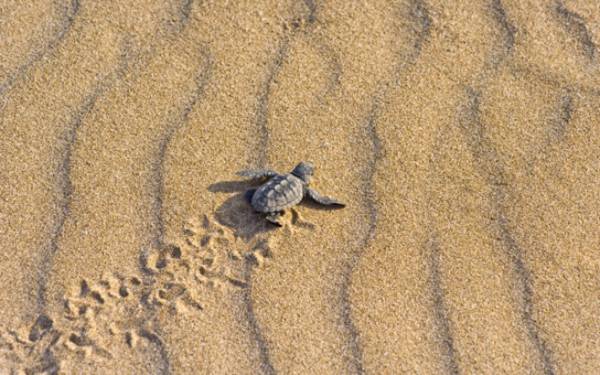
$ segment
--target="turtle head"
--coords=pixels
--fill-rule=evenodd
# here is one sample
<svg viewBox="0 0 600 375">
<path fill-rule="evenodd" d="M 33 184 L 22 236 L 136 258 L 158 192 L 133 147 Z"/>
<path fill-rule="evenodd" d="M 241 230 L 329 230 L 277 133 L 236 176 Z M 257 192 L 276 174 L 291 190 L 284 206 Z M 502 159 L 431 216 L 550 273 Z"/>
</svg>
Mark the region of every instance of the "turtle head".
<svg viewBox="0 0 600 375">
<path fill-rule="evenodd" d="M 314 170 L 314 167 L 312 163 L 302 161 L 304 162 L 301 162 L 295 167 L 291 173 L 292 174 L 297 177 L 301 179 L 307 184 L 309 183 Z"/>
</svg>

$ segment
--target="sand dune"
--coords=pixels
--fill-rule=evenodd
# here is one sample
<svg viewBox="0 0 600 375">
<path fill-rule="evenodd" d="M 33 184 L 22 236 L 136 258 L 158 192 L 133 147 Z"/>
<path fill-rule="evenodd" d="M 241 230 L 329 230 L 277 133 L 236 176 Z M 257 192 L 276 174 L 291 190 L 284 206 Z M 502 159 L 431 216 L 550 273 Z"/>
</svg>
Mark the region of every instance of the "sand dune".
<svg viewBox="0 0 600 375">
<path fill-rule="evenodd" d="M 25 373 L 299 374 L 496 373 L 586 374 L 600 372 L 600 140 L 599 5 L 584 0 L 384 1 L 242 1 L 41 1 L 29 2 L 0 1 L 0 248 L 0 374 Z M 325 209 L 306 202 L 285 213 L 283 228 L 274 228 L 250 208 L 243 195 L 253 184 L 234 175 L 240 169 L 269 167 L 286 174 L 300 160 L 310 160 L 317 166 L 313 187 L 346 203 L 345 209 Z"/>
</svg>

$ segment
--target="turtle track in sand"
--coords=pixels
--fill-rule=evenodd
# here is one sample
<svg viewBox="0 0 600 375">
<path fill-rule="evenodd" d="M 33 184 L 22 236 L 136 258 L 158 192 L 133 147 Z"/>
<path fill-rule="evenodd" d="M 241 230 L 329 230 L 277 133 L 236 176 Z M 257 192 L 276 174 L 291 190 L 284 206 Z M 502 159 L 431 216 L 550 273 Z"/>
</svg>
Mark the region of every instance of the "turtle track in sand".
<svg viewBox="0 0 600 375">
<path fill-rule="evenodd" d="M 6 369 L 17 371 L 70 371 L 76 369 L 79 363 L 102 365 L 114 359 L 120 350 L 152 352 L 151 344 L 164 345 L 151 316 L 158 314 L 193 316 L 212 308 L 211 301 L 215 298 L 221 298 L 232 289 L 240 290 L 247 287 L 244 277 L 245 264 L 252 264 L 260 269 L 268 259 L 271 250 L 269 243 L 263 240 L 257 240 L 249 243 L 235 236 L 231 230 L 219 224 L 216 219 L 206 216 L 190 219 L 176 243 L 167 243 L 149 253 L 144 263 L 144 272 L 151 275 L 146 281 L 142 272 L 126 275 L 108 273 L 98 280 L 83 279 L 71 286 L 69 291 L 64 297 L 64 305 L 59 314 L 41 315 L 30 324 L 0 332 L 0 358 Z"/>
</svg>

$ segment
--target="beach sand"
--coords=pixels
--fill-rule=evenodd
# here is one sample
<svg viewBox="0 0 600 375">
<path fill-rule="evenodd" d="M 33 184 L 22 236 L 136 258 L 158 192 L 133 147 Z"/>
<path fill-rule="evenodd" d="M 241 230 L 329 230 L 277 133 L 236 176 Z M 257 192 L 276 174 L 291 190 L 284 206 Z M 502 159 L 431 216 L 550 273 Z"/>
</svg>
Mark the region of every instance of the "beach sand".
<svg viewBox="0 0 600 375">
<path fill-rule="evenodd" d="M 600 372 L 600 23 L 600 3 L 586 0 L 214 1 L 101 1 L 0 0 L 0 374 L 400 374 L 591 374 Z M 257 185 L 234 174 L 246 168 L 271 168 L 286 174 L 301 160 L 311 160 L 317 168 L 311 186 L 346 203 L 344 209 L 326 209 L 306 202 L 285 213 L 281 229 L 270 225 L 246 203 L 243 191 Z"/>
</svg>

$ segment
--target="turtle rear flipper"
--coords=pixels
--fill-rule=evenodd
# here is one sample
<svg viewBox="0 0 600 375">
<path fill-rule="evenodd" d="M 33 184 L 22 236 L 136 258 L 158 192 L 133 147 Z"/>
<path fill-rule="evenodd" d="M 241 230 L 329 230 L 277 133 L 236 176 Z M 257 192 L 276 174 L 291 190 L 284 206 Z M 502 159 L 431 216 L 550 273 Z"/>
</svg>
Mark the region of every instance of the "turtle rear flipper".
<svg viewBox="0 0 600 375">
<path fill-rule="evenodd" d="M 251 204 L 252 200 L 253 197 L 257 189 L 249 189 L 244 193 L 244 197 L 247 202 Z"/>
<path fill-rule="evenodd" d="M 345 204 L 333 198 L 321 195 L 316 190 L 309 188 L 307 190 L 307 196 L 309 197 L 316 202 L 323 205 L 332 206 L 345 207 Z"/>
<path fill-rule="evenodd" d="M 282 216 L 283 212 L 273 212 L 271 213 L 270 213 L 265 217 L 267 221 L 268 221 L 273 224 L 280 227 L 283 226 L 283 225 L 280 220 L 281 216 Z"/>
<path fill-rule="evenodd" d="M 259 169 L 255 170 L 243 170 L 236 173 L 239 176 L 254 180 L 265 178 L 270 178 L 275 176 L 279 174 L 278 173 L 272 170 L 266 169 Z"/>
</svg>

